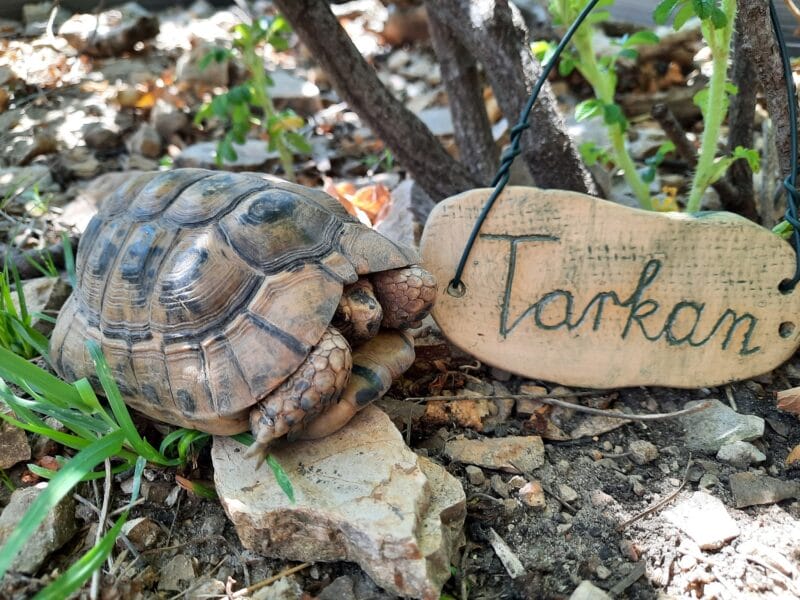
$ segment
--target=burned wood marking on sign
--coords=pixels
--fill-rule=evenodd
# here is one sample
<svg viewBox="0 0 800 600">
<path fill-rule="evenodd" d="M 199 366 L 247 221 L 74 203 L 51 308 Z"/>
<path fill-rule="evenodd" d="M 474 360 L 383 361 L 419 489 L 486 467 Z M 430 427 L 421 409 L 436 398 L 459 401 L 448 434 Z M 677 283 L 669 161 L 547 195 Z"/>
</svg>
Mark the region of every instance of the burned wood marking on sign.
<svg viewBox="0 0 800 600">
<path fill-rule="evenodd" d="M 445 291 L 473 224 L 489 190 L 474 190 L 439 203 L 430 216 L 422 243 L 423 262 L 443 284 L 433 314 L 446 336 L 456 345 L 487 363 L 524 375 L 566 384 L 593 387 L 632 385 L 708 386 L 755 375 L 774 368 L 793 353 L 800 341 L 798 293 L 782 294 L 777 285 L 792 274 L 795 260 L 791 247 L 767 230 L 737 216 L 724 213 L 708 213 L 696 216 L 659 214 L 628 208 L 572 192 L 511 188 L 503 193 L 484 224 L 464 273 L 465 295 L 456 298 Z"/>
</svg>

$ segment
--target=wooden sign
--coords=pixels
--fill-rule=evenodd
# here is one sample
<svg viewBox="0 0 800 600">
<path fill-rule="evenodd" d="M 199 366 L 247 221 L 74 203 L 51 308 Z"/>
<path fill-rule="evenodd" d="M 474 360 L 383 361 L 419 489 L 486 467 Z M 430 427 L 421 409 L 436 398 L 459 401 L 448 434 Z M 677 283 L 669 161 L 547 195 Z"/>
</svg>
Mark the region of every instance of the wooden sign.
<svg viewBox="0 0 800 600">
<path fill-rule="evenodd" d="M 460 298 L 446 291 L 470 232 L 491 190 L 472 190 L 438 204 L 428 219 L 421 244 L 423 263 L 437 277 L 441 287 L 432 314 L 449 341 L 488 364 L 522 375 L 569 385 L 602 388 L 638 385 L 686 387 L 712 386 L 765 373 L 789 358 L 800 344 L 800 290 L 785 294 L 778 289 L 781 281 L 794 275 L 795 255 L 790 244 L 742 217 L 728 213 L 658 213 L 632 209 L 578 193 L 511 186 L 502 193 L 484 224 L 472 250 L 463 275 L 465 290 Z"/>
</svg>

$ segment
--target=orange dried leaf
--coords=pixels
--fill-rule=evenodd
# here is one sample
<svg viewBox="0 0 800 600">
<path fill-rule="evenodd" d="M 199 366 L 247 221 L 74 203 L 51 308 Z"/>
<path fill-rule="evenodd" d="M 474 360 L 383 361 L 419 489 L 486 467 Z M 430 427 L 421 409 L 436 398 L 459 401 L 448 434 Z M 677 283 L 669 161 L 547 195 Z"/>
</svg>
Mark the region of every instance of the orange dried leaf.
<svg viewBox="0 0 800 600">
<path fill-rule="evenodd" d="M 780 410 L 792 413 L 800 417 L 800 387 L 797 387 L 777 392 L 777 408 Z"/>
<path fill-rule="evenodd" d="M 336 184 L 331 180 L 327 180 L 324 186 L 324 191 L 339 201 L 349 214 L 356 216 L 355 208 L 348 198 L 355 190 L 355 186 L 351 183 L 347 182 L 343 182 Z"/>
<path fill-rule="evenodd" d="M 364 211 L 373 223 L 375 218 L 381 210 L 391 199 L 391 195 L 387 187 L 381 184 L 376 184 L 361 188 L 350 198 L 351 202 L 358 208 Z"/>
<path fill-rule="evenodd" d="M 791 451 L 787 457 L 785 462 L 787 466 L 792 465 L 800 461 L 800 444 L 797 444 Z"/>
<path fill-rule="evenodd" d="M 148 91 L 144 94 L 136 101 L 135 106 L 137 108 L 145 109 L 149 109 L 153 107 L 156 102 L 156 98 L 153 93 Z"/>
</svg>

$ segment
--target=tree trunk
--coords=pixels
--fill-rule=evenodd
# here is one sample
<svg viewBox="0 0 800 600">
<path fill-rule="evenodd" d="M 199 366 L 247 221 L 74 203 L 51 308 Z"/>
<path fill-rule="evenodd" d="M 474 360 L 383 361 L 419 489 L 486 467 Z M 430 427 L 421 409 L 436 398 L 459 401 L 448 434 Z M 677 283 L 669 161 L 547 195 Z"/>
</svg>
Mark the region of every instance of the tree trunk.
<svg viewBox="0 0 800 600">
<path fill-rule="evenodd" d="M 448 154 L 439 142 L 423 123 L 388 91 L 378 78 L 373 68 L 368 65 L 339 23 L 325 0 L 275 0 L 275 5 L 288 20 L 302 41 L 325 70 L 339 94 L 385 143 L 397 159 L 432 198 L 437 201 L 476 186 L 478 182 L 465 167 Z"/>
<path fill-rule="evenodd" d="M 526 104 L 534 84 L 541 72 L 541 66 L 534 60 L 528 47 L 527 33 L 518 10 L 506 0 L 436 0 L 428 3 L 428 9 L 438 20 L 451 26 L 463 44 L 484 67 L 501 109 L 511 125 L 516 123 Z M 531 128 L 522 135 L 522 157 L 536 184 L 544 188 L 558 188 L 597 194 L 596 186 L 567 133 L 549 85 L 545 84 L 530 115 Z"/>
<path fill-rule="evenodd" d="M 446 88 L 454 126 L 454 131 L 459 150 L 461 161 L 475 179 L 487 185 L 492 179 L 498 166 L 499 153 L 494 142 L 481 90 L 477 66 L 474 59 L 455 36 L 446 22 L 440 20 L 436 13 L 429 6 L 437 0 L 427 0 L 429 29 L 431 33 L 431 40 L 441 68 L 442 78 Z"/>
</svg>

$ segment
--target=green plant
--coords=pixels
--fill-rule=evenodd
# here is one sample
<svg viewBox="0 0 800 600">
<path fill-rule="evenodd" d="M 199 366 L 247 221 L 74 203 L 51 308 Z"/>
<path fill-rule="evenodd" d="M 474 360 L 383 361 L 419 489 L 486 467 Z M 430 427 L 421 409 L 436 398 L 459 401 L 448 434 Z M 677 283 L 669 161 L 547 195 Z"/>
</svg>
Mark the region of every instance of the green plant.
<svg viewBox="0 0 800 600">
<path fill-rule="evenodd" d="M 695 95 L 694 101 L 701 109 L 704 125 L 697 165 L 693 179 L 686 210 L 691 213 L 700 210 L 702 197 L 708 186 L 717 181 L 734 161 L 741 158 L 747 160 L 754 172 L 759 170 L 759 159 L 756 151 L 738 146 L 731 156 L 717 158 L 716 152 L 721 126 L 727 114 L 730 95 L 738 93 L 736 87 L 727 80 L 728 62 L 736 13 L 736 0 L 662 0 L 657 6 L 653 14 L 654 21 L 658 24 L 664 24 L 674 13 L 673 28 L 678 31 L 693 16 L 700 18 L 702 35 L 711 52 L 712 70 L 708 86 Z"/>
<path fill-rule="evenodd" d="M 31 533 L 38 527 L 48 512 L 80 482 L 107 477 L 106 470 L 97 470 L 98 465 L 113 460 L 112 475 L 134 469 L 135 486 L 132 503 L 138 493 L 138 479 L 146 462 L 167 468 L 185 464 L 198 445 L 208 440 L 209 434 L 187 429 L 179 429 L 167 435 L 157 450 L 138 433 L 98 344 L 90 342 L 88 346 L 100 384 L 108 401 L 108 408 L 101 403 L 86 378 L 69 384 L 4 347 L 0 347 L 0 402 L 12 409 L 11 415 L 0 411 L 0 419 L 24 430 L 47 437 L 77 453 L 68 458 L 58 458 L 59 469 L 54 471 L 31 464 L 27 467 L 38 475 L 50 480 L 46 489 L 39 495 L 0 551 L 0 580 Z M 127 510 L 103 538 L 60 577 L 39 595 L 44 598 L 62 598 L 80 587 L 110 552 L 127 515 Z M 282 488 L 293 497 L 293 491 L 284 471 L 272 457 L 267 458 Z M 53 418 L 64 426 L 64 431 L 47 424 L 46 418 Z M 8 384 L 12 384 L 24 392 L 27 397 L 19 396 Z"/>
<path fill-rule="evenodd" d="M 9 269 L 8 263 L 4 268 L 0 277 L 0 348 L 4 348 L 18 355 L 28 359 L 41 355 L 46 355 L 48 342 L 45 336 L 33 328 L 33 317 L 50 318 L 45 315 L 30 313 L 28 309 L 21 280 L 13 263 Z M 18 303 L 14 304 L 14 295 Z"/>
<path fill-rule="evenodd" d="M 226 160 L 231 161 L 238 159 L 233 143 L 244 143 L 247 135 L 253 126 L 259 127 L 268 137 L 270 150 L 278 151 L 285 178 L 294 181 L 294 173 L 292 149 L 306 153 L 311 151 L 311 145 L 298 131 L 306 122 L 292 110 L 277 111 L 269 94 L 269 88 L 274 83 L 265 70 L 263 58 L 258 50 L 266 43 L 278 50 L 286 50 L 291 29 L 287 21 L 281 16 L 256 18 L 249 24 L 242 23 L 234 27 L 234 37 L 232 49 L 217 48 L 205 56 L 199 65 L 204 69 L 213 61 L 222 62 L 234 56 L 240 58 L 251 76 L 244 84 L 233 87 L 201 107 L 194 120 L 198 124 L 212 117 L 220 118 L 230 123 L 230 127 L 224 137 L 218 142 L 216 159 L 219 164 Z"/>
<path fill-rule="evenodd" d="M 607 11 L 595 10 L 578 29 L 572 39 L 571 46 L 574 52 L 564 51 L 559 64 L 559 73 L 565 77 L 576 68 L 591 86 L 595 97 L 577 104 L 574 115 L 578 121 L 601 116 L 608 132 L 611 148 L 606 157 L 623 172 L 624 177 L 642 207 L 648 209 L 652 208 L 649 186 L 643 179 L 626 147 L 625 138 L 628 123 L 621 108 L 614 100 L 617 85 L 616 62 L 620 57 L 633 58 L 637 57 L 636 46 L 658 42 L 658 37 L 651 31 L 641 31 L 617 40 L 618 51 L 614 54 L 598 56 L 593 45 L 594 25 L 610 17 Z M 548 8 L 555 24 L 568 25 L 574 22 L 589 0 L 551 0 Z M 554 48 L 552 44 L 537 42 L 532 48 L 537 57 L 544 62 L 551 59 Z M 595 8 L 603 8 L 613 4 L 613 0 L 601 0 Z M 596 161 L 601 155 L 593 153 Z"/>
</svg>

